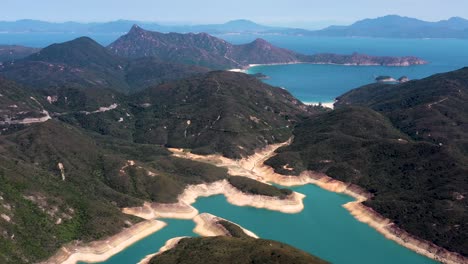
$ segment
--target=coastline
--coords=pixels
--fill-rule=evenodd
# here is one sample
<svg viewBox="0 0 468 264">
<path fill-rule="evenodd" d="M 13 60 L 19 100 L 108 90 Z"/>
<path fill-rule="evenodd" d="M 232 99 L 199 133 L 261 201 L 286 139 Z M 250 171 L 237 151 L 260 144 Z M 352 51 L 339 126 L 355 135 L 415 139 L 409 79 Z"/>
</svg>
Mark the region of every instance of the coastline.
<svg viewBox="0 0 468 264">
<path fill-rule="evenodd" d="M 83 262 L 93 263 L 105 261 L 112 257 L 114 255 L 122 251 L 136 242 L 164 228 L 167 224 L 164 222 L 157 220 L 148 220 L 136 224 L 110 237 L 82 245 L 80 244 L 63 246 L 57 253 L 47 260 L 40 264 L 74 264 L 80 261 Z"/>
<path fill-rule="evenodd" d="M 226 69 L 228 70 L 226 71 L 238 72 L 247 73 L 247 72 L 250 68 L 262 66 L 271 66 L 286 65 L 301 64 L 322 65 L 328 65 L 349 66 L 376 66 L 397 67 L 407 67 L 421 65 L 428 64 L 428 62 L 420 64 L 412 64 L 408 63 L 383 65 L 378 63 L 365 63 L 361 64 L 357 63 L 343 63 L 343 64 L 327 62 L 308 62 L 298 61 L 294 61 L 292 62 L 276 63 L 254 64 L 250 64 L 241 68 Z"/>
<path fill-rule="evenodd" d="M 122 208 L 124 213 L 146 219 L 163 218 L 194 219 L 198 214 L 198 210 L 192 206 L 199 197 L 206 197 L 223 194 L 229 203 L 236 206 L 246 206 L 277 211 L 284 213 L 297 213 L 303 210 L 304 206 L 303 203 L 304 195 L 299 193 L 294 192 L 285 199 L 280 199 L 276 197 L 248 194 L 242 192 L 233 186 L 226 180 L 222 180 L 206 184 L 190 185 L 186 187 L 183 193 L 178 196 L 178 202 L 173 204 L 145 203 L 142 207 Z"/>
<path fill-rule="evenodd" d="M 233 160 L 217 155 L 213 155 L 203 156 L 171 150 L 175 156 L 192 159 L 199 161 L 210 163 L 217 166 L 228 168 L 228 173 L 232 175 L 239 175 L 247 177 L 263 182 L 270 182 L 284 186 L 301 186 L 307 184 L 314 184 L 321 188 L 333 192 L 342 193 L 350 196 L 357 200 L 342 205 L 348 210 L 355 219 L 368 225 L 389 239 L 417 253 L 440 262 L 448 264 L 453 264 L 468 263 L 468 258 L 465 257 L 458 253 L 449 251 L 433 243 L 414 236 L 399 227 L 391 220 L 383 216 L 371 208 L 361 204 L 373 196 L 364 189 L 356 185 L 343 182 L 332 178 L 322 173 L 318 173 L 310 171 L 304 171 L 298 176 L 294 176 L 282 175 L 275 172 L 273 168 L 264 164 L 264 161 L 275 155 L 275 150 L 290 143 L 292 139 L 288 141 L 283 143 L 270 145 L 250 156 L 239 160 Z"/>
</svg>

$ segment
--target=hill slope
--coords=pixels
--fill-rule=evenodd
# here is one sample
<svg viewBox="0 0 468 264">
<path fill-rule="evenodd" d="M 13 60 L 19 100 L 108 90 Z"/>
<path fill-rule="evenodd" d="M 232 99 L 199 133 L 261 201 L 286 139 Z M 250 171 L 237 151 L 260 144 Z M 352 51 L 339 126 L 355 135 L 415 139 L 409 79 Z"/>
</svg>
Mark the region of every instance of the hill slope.
<svg viewBox="0 0 468 264">
<path fill-rule="evenodd" d="M 245 74 L 228 72 L 212 72 L 200 77 L 191 78 L 154 87 L 134 96 L 135 102 L 139 107 L 134 109 L 136 121 L 135 141 L 141 142 L 165 145 L 180 148 L 189 148 L 196 153 L 207 154 L 220 153 L 229 157 L 238 157 L 253 153 L 254 149 L 273 143 L 286 141 L 289 137 L 293 126 L 301 116 L 308 114 L 306 106 L 292 96 L 285 90 L 268 86 L 255 78 Z"/>
<path fill-rule="evenodd" d="M 59 44 L 54 44 L 21 60 L 0 65 L 0 75 L 35 88 L 41 88 L 71 86 L 86 88 L 109 88 L 123 92 L 132 92 L 144 89 L 148 86 L 158 84 L 164 81 L 186 77 L 209 71 L 205 68 L 163 62 L 152 59 L 133 61 L 116 56 L 90 38 L 83 37 L 71 41 Z"/>
<path fill-rule="evenodd" d="M 462 156 L 468 159 L 468 103 L 468 67 L 448 73 L 439 74 L 420 80 L 397 85 L 385 85 L 379 84 L 367 86 L 353 90 L 339 97 L 336 107 L 348 105 L 357 105 L 369 107 L 380 112 L 389 118 L 394 125 L 415 140 L 429 142 L 447 147 Z"/>
<path fill-rule="evenodd" d="M 15 45 L 0 45 L 0 63 L 14 60 L 21 59 L 39 51 L 41 49 L 21 46 Z"/>
<path fill-rule="evenodd" d="M 279 173 L 296 175 L 305 170 L 318 171 L 345 182 L 356 184 L 373 194 L 373 198 L 364 203 L 386 217 L 394 220 L 397 225 L 410 233 L 450 250 L 467 256 L 468 214 L 465 209 L 468 205 L 467 194 L 468 184 L 466 176 L 468 172 L 466 153 L 468 109 L 466 93 L 468 80 L 467 68 L 454 72 L 435 75 L 425 79 L 397 85 L 388 85 L 376 84 L 359 88 L 339 97 L 334 111 L 317 117 L 310 118 L 296 127 L 294 131 L 294 141 L 290 146 L 280 149 L 277 155 L 266 162 Z M 282 168 L 286 165 L 295 169 L 290 171 Z"/>
</svg>

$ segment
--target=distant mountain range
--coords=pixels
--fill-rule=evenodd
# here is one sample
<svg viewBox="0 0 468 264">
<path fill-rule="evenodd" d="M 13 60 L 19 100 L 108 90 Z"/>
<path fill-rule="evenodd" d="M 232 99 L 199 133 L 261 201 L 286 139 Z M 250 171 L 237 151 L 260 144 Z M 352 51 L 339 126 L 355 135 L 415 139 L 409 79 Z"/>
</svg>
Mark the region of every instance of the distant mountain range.
<svg viewBox="0 0 468 264">
<path fill-rule="evenodd" d="M 162 60 L 177 63 L 197 65 L 217 69 L 244 68 L 251 64 L 299 63 L 333 64 L 356 65 L 370 65 L 403 66 L 423 64 L 428 62 L 415 57 L 386 57 L 370 56 L 362 54 L 343 55 L 333 54 L 323 54 L 305 55 L 274 46 L 270 43 L 262 39 L 257 39 L 251 43 L 240 45 L 234 45 L 223 40 L 205 33 L 193 34 L 167 33 L 167 34 L 145 30 L 135 24 L 128 34 L 124 35 L 107 47 L 112 53 L 121 57 L 135 58 L 146 57 L 155 57 Z"/>
<path fill-rule="evenodd" d="M 387 16 L 374 19 L 367 19 L 359 21 L 349 26 L 332 26 L 322 30 L 311 32 L 310 35 L 323 36 L 350 37 L 376 37 L 399 38 L 468 38 L 468 20 L 458 17 L 454 17 L 449 19 L 436 22 L 429 22 L 407 17 L 403 17 L 394 15 Z"/>
<path fill-rule="evenodd" d="M 148 30 L 163 32 L 189 33 L 228 34 L 293 35 L 319 36 L 342 37 L 377 37 L 400 38 L 468 38 L 468 20 L 458 17 L 454 17 L 436 22 L 430 22 L 412 18 L 393 15 L 389 15 L 383 17 L 361 20 L 349 26 L 333 26 L 320 30 L 315 31 L 297 28 L 277 27 L 262 25 L 256 23 L 248 20 L 235 20 L 222 24 L 192 25 L 164 25 L 159 23 L 125 20 L 97 23 L 84 23 L 72 22 L 56 23 L 34 20 L 0 21 L 0 32 L 7 33 L 73 33 L 85 35 L 88 34 L 122 34 L 127 32 L 132 25 L 137 24 Z"/>
</svg>

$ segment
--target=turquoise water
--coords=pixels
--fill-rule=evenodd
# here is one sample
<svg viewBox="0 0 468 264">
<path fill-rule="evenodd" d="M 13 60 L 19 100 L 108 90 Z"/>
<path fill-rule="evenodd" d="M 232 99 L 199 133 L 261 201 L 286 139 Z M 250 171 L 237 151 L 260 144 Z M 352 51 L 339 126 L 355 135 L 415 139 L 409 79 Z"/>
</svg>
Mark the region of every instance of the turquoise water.
<svg viewBox="0 0 468 264">
<path fill-rule="evenodd" d="M 141 260 L 146 256 L 154 253 L 158 251 L 165 243 L 168 240 L 175 237 L 186 236 L 198 236 L 192 232 L 196 224 L 192 221 L 169 219 L 163 219 L 161 220 L 169 224 L 164 228 L 156 233 L 145 238 L 132 245 L 125 250 L 115 255 L 106 261 L 100 263 L 109 264 L 128 264 L 137 263 Z"/>
<path fill-rule="evenodd" d="M 304 202 L 305 208 L 300 214 L 285 214 L 273 211 L 230 205 L 222 195 L 198 199 L 194 206 L 202 213 L 207 212 L 233 221 L 252 231 L 262 238 L 277 240 L 294 246 L 336 264 L 393 264 L 398 263 L 419 264 L 438 263 L 427 258 L 417 254 L 387 239 L 368 226 L 354 219 L 341 205 L 353 200 L 347 196 L 326 191 L 314 185 L 307 185 L 293 189 L 306 195 Z M 193 221 L 179 220 L 164 220 L 168 222 L 168 226 L 156 233 L 137 243 L 104 263 L 109 264 L 119 264 L 136 263 L 146 255 L 156 252 L 168 239 L 178 236 L 194 236 L 192 230 L 194 226 Z"/>
</svg>

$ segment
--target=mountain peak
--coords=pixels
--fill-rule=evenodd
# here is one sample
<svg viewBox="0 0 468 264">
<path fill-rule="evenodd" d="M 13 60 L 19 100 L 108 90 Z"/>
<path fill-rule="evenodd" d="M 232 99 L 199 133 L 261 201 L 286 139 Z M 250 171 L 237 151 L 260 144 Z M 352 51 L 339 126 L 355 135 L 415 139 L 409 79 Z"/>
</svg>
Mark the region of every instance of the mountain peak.
<svg viewBox="0 0 468 264">
<path fill-rule="evenodd" d="M 273 45 L 264 39 L 262 38 L 258 38 L 256 39 L 252 42 L 251 43 L 252 45 L 264 47 L 265 46 L 271 46 Z"/>
<path fill-rule="evenodd" d="M 105 48 L 89 37 L 80 37 L 70 41 L 58 44 L 53 44 L 43 49 L 39 52 L 31 55 L 25 58 L 26 61 L 43 61 L 53 63 L 64 63 L 75 66 L 80 66 L 92 64 L 97 64 L 109 66 L 113 66 L 119 63 L 120 59 L 113 57 Z"/>
<path fill-rule="evenodd" d="M 133 25 L 131 28 L 128 33 L 130 34 L 135 33 L 140 33 L 146 31 L 139 26 L 140 25 L 134 24 Z"/>
</svg>

